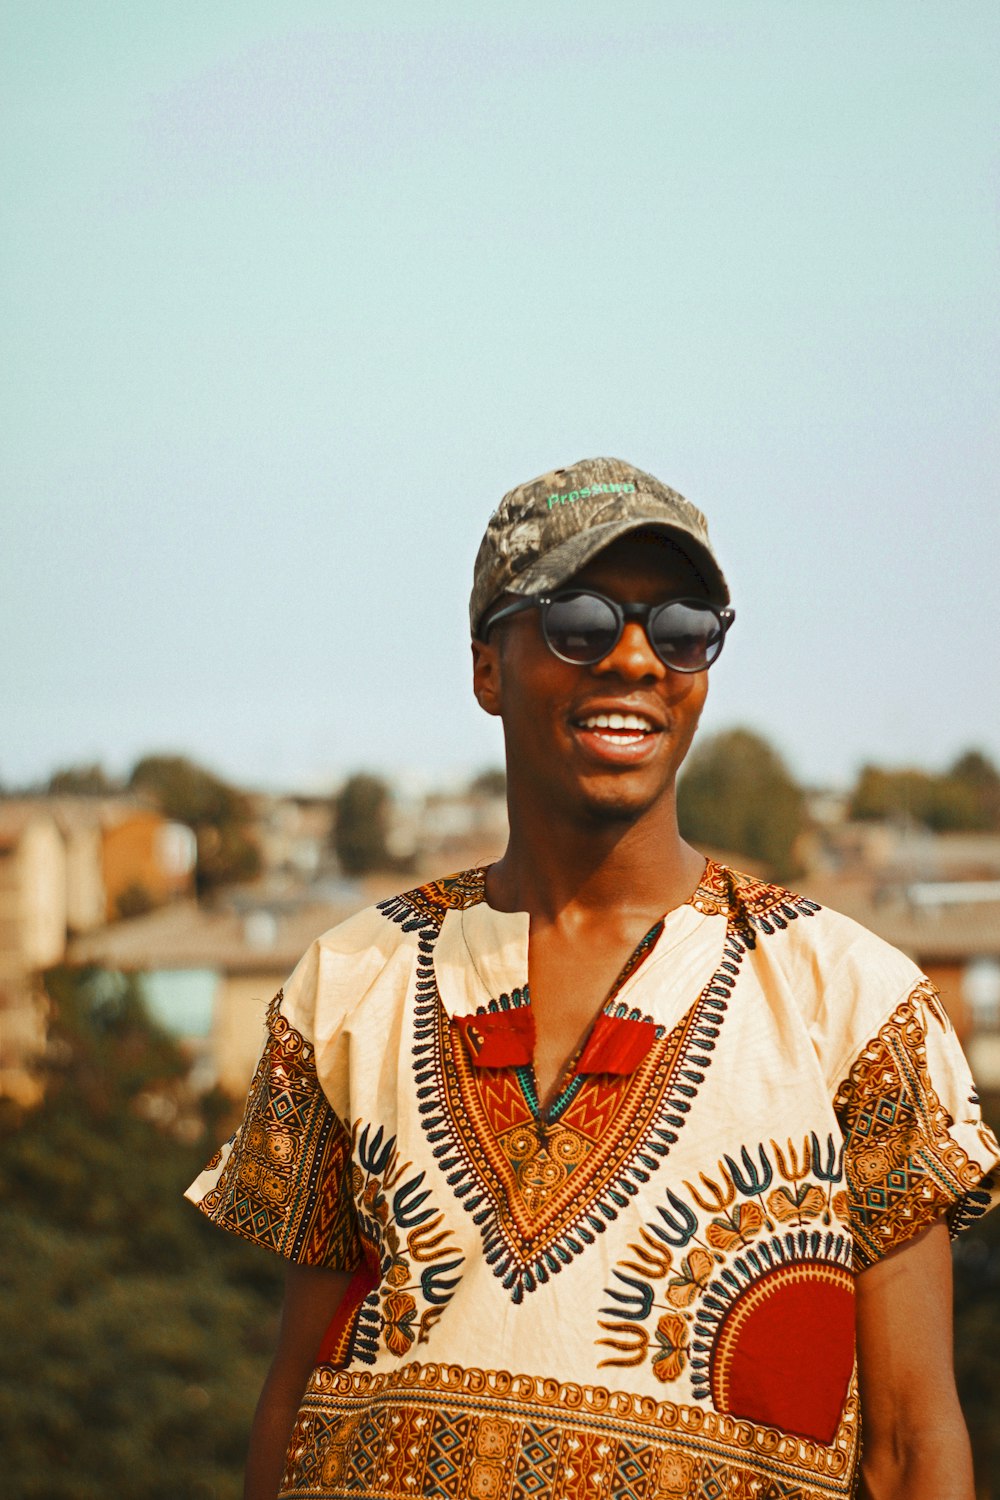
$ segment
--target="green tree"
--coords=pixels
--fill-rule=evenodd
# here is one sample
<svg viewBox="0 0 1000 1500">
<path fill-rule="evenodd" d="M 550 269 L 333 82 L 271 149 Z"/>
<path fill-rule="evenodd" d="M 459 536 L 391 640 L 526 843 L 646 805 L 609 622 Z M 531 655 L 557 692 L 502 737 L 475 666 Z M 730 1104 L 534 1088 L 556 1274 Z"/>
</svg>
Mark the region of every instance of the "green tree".
<svg viewBox="0 0 1000 1500">
<path fill-rule="evenodd" d="M 749 857 L 764 864 L 780 879 L 796 872 L 795 845 L 805 823 L 803 796 L 777 752 L 765 739 L 745 728 L 735 728 L 702 742 L 691 752 L 678 786 L 678 814 L 682 835 L 696 844 Z"/>
<path fill-rule="evenodd" d="M 975 804 L 978 826 L 987 831 L 1000 831 L 1000 772 L 989 758 L 977 750 L 971 749 L 964 752 L 948 770 L 948 779 L 968 792 Z"/>
<path fill-rule="evenodd" d="M 890 770 L 871 764 L 863 766 L 850 798 L 849 813 L 852 818 L 862 821 L 880 821 L 890 819 L 925 821 L 932 796 L 931 778 L 927 772 L 916 769 Z"/>
<path fill-rule="evenodd" d="M 113 795 L 121 790 L 120 782 L 109 776 L 101 765 L 96 763 L 64 768 L 57 771 L 50 777 L 47 789 L 50 793 L 58 795 L 107 796 Z"/>
<path fill-rule="evenodd" d="M 205 895 L 224 885 L 251 880 L 259 873 L 261 865 L 260 851 L 251 831 L 251 806 L 245 794 L 185 757 L 173 755 L 153 755 L 141 759 L 133 769 L 130 779 L 130 789 L 148 795 L 163 814 L 194 829 L 197 842 L 196 884 L 199 895 Z"/>
<path fill-rule="evenodd" d="M 849 810 L 852 817 L 862 821 L 902 820 L 916 822 L 938 832 L 1000 830 L 1000 775 L 989 759 L 979 751 L 970 750 L 963 753 L 947 772 L 939 774 L 915 768 L 890 769 L 870 764 L 863 766 L 851 795 Z"/>
<path fill-rule="evenodd" d="M 387 846 L 389 791 L 385 782 L 379 777 L 366 773 L 356 773 L 348 779 L 335 800 L 333 838 L 334 848 L 345 874 L 360 875 L 390 865 Z"/>
<path fill-rule="evenodd" d="M 148 1021 L 133 984 L 117 974 L 56 970 L 47 977 L 52 1009 L 46 1101 L 23 1118 L 11 1113 L 0 1124 L 0 1320 L 0 1450 L 4 1455 L 3 1492 L 14 1500 L 101 1500 L 116 1494 L 135 1500 L 174 1500 L 178 1496 L 237 1500 L 250 1415 L 274 1335 L 282 1269 L 280 1260 L 221 1233 L 182 1200 L 181 1193 L 224 1132 L 214 1104 L 199 1112 L 184 1083 L 188 1063 L 172 1041 Z"/>
<path fill-rule="evenodd" d="M 982 820 L 976 797 L 972 788 L 946 775 L 931 778 L 922 820 L 926 826 L 936 832 L 963 831 L 979 831 L 982 827 Z"/>
<path fill-rule="evenodd" d="M 503 797 L 506 793 L 506 773 L 504 769 L 499 767 L 491 767 L 483 770 L 476 774 L 469 783 L 469 789 L 471 793 L 495 797 Z"/>
</svg>

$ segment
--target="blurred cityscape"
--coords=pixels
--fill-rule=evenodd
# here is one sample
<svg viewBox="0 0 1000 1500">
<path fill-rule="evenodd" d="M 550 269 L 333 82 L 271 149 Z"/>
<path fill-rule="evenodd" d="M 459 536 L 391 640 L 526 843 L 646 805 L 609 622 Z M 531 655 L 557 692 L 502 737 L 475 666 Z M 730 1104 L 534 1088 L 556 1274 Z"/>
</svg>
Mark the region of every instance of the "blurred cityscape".
<svg viewBox="0 0 1000 1500">
<path fill-rule="evenodd" d="M 182 756 L 149 756 L 118 786 L 97 766 L 62 771 L 41 788 L 0 798 L 0 1095 L 25 1108 L 39 1102 L 52 1006 L 45 974 L 57 966 L 134 977 L 150 1016 L 180 1044 L 190 1062 L 189 1084 L 196 1094 L 215 1088 L 234 1101 L 243 1097 L 261 1044 L 263 1010 L 313 938 L 369 903 L 411 883 L 497 858 L 506 843 L 504 773 L 487 770 L 464 785 L 417 790 L 358 773 L 329 797 L 237 790 Z M 856 919 L 911 955 L 938 986 L 984 1091 L 1000 1091 L 1000 774 L 984 754 L 970 750 L 945 773 L 865 767 L 849 792 L 799 788 L 768 743 L 746 730 L 733 730 L 698 748 L 680 789 L 682 828 L 695 845 L 742 869 L 779 879 Z"/>
</svg>

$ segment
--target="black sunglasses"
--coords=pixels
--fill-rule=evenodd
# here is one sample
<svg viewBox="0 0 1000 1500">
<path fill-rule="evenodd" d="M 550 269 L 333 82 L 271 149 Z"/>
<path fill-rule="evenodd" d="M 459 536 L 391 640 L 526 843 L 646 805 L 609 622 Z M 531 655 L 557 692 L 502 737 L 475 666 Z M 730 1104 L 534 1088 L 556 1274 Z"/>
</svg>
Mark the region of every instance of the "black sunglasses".
<svg viewBox="0 0 1000 1500">
<path fill-rule="evenodd" d="M 655 655 L 673 671 L 696 674 L 716 661 L 723 647 L 725 636 L 735 617 L 735 611 L 698 599 L 673 599 L 659 604 L 621 603 L 589 589 L 566 589 L 552 595 L 527 596 L 501 609 L 488 620 L 481 631 L 484 640 L 494 624 L 530 608 L 540 609 L 543 635 L 549 649 L 561 660 L 577 665 L 594 665 L 611 653 L 621 639 L 626 621 L 640 621 Z"/>
</svg>

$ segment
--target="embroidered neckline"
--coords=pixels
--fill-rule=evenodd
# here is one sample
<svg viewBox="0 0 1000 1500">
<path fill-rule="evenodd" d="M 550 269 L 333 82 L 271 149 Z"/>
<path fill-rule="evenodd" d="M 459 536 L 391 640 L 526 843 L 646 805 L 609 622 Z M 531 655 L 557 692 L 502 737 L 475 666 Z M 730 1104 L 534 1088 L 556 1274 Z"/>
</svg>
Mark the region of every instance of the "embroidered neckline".
<svg viewBox="0 0 1000 1500">
<path fill-rule="evenodd" d="M 661 928 L 673 913 L 690 906 L 702 914 L 728 914 L 731 905 L 729 879 L 735 872 L 706 855 L 706 864 L 698 884 L 687 898 L 662 914 L 653 925 Z M 446 902 L 449 907 L 454 906 L 463 909 L 482 903 L 488 906 L 485 891 L 486 874 L 492 865 L 473 866 L 461 874 L 462 894 L 468 899 Z M 522 912 L 505 912 L 498 908 L 489 907 L 500 916 L 527 915 Z M 435 882 L 436 887 L 445 882 Z"/>
<path fill-rule="evenodd" d="M 746 946 L 728 921 L 717 968 L 677 1024 L 657 1038 L 631 1075 L 578 1074 L 562 1097 L 552 1103 L 542 1129 L 514 1068 L 477 1069 L 439 993 L 433 958 L 443 922 L 423 922 L 420 927 L 413 1026 L 413 1060 L 422 1126 L 434 1157 L 454 1193 L 480 1230 L 485 1258 L 516 1304 L 588 1249 L 657 1170 L 687 1122 L 711 1062 Z M 493 1002 L 487 1014 L 497 1017 L 512 1007 Z M 412 920 L 393 908 L 392 920 Z"/>
<path fill-rule="evenodd" d="M 708 859 L 701 880 L 687 900 L 659 917 L 633 947 L 558 1080 L 556 1091 L 545 1108 L 541 1107 L 534 1066 L 534 1026 L 524 1011 L 531 1015 L 531 999 L 528 984 L 518 987 L 516 1008 L 505 1002 L 508 997 L 491 995 L 487 1006 L 478 1008 L 474 1016 L 453 1016 L 475 1068 L 500 1067 L 512 1068 L 529 1109 L 541 1130 L 554 1123 L 569 1105 L 586 1076 L 601 1074 L 632 1076 L 655 1042 L 666 1033 L 662 1025 L 617 1001 L 621 991 L 652 953 L 671 914 L 688 906 L 698 910 L 715 902 L 720 867 Z M 464 927 L 464 905 L 459 914 L 462 939 L 471 967 L 488 995 L 490 988 L 480 970 Z M 485 881 L 488 865 L 467 873 L 478 877 L 480 900 L 485 903 Z"/>
<path fill-rule="evenodd" d="M 535 1070 L 533 1045 L 530 1059 L 515 1070 L 527 1104 L 540 1130 L 545 1130 L 554 1124 L 572 1101 L 587 1076 L 600 1074 L 633 1075 L 654 1044 L 664 1033 L 664 1028 L 647 1017 L 616 1015 L 610 1010 L 622 988 L 653 951 L 665 923 L 665 917 L 659 919 L 641 938 L 624 963 L 609 992 L 556 1081 L 555 1091 L 545 1108 L 541 1103 Z M 529 1010 L 531 1002 L 529 986 L 525 985 L 524 992 Z"/>
</svg>

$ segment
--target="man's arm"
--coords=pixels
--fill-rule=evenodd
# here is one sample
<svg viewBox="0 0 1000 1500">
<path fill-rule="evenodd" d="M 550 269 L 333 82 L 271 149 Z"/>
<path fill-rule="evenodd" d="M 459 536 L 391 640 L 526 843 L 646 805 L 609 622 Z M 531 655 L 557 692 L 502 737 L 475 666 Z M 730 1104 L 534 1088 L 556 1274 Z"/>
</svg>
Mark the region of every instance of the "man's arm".
<svg viewBox="0 0 1000 1500">
<path fill-rule="evenodd" d="M 945 1222 L 940 1220 L 857 1276 L 857 1343 L 862 1419 L 861 1500 L 975 1500 L 970 1447 L 957 1395 L 953 1367 L 952 1279 L 949 1236 Z"/>
<path fill-rule="evenodd" d="M 252 1425 L 244 1488 L 244 1500 L 276 1500 L 292 1426 L 324 1335 L 350 1284 L 351 1274 L 306 1266 L 290 1265 L 287 1274 L 277 1349 L 263 1386 Z"/>
</svg>

